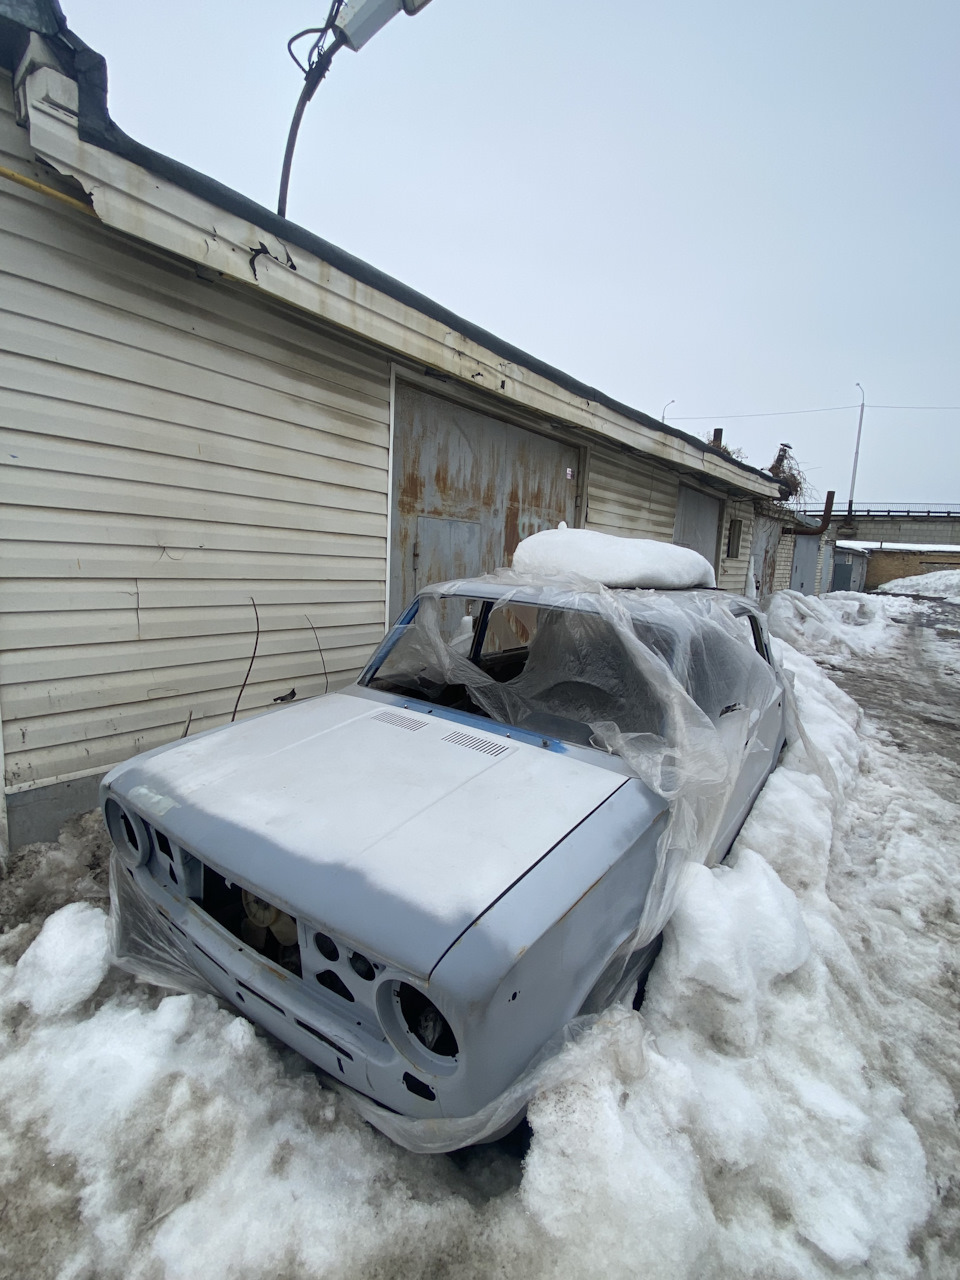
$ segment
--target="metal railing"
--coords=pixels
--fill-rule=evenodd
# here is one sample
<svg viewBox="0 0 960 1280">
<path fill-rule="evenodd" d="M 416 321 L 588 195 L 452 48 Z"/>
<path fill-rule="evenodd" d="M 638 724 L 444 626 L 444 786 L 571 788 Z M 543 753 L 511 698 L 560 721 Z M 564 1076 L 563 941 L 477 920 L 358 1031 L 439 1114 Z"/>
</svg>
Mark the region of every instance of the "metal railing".
<svg viewBox="0 0 960 1280">
<path fill-rule="evenodd" d="M 960 503 L 944 504 L 909 504 L 885 502 L 855 503 L 851 512 L 842 504 L 834 513 L 834 519 L 843 520 L 849 513 L 854 517 L 956 518 L 960 518 Z M 804 506 L 802 510 L 803 514 L 813 516 L 821 514 L 822 510 L 822 506 Z"/>
</svg>

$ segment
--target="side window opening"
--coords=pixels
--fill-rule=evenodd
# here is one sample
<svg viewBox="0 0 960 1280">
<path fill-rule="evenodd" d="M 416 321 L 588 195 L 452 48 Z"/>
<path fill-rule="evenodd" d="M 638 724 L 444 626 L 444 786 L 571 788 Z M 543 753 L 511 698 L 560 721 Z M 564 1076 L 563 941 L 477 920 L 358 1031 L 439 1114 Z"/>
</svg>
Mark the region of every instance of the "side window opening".
<svg viewBox="0 0 960 1280">
<path fill-rule="evenodd" d="M 743 526 L 743 519 L 731 518 L 729 522 L 726 553 L 727 558 L 735 559 L 739 559 L 741 551 L 741 545 Z"/>
<path fill-rule="evenodd" d="M 768 664 L 770 659 L 764 640 L 759 621 L 753 614 L 745 612 L 735 615 L 735 621 L 744 641 L 757 651 Z"/>
</svg>

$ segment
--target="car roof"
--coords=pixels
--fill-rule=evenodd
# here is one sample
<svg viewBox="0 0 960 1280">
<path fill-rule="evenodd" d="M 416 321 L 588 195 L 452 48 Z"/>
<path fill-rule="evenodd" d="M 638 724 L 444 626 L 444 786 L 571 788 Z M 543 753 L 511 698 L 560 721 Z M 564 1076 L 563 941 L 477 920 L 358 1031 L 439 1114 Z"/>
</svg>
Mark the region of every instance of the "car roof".
<svg viewBox="0 0 960 1280">
<path fill-rule="evenodd" d="M 509 571 L 502 576 L 494 574 L 475 578 L 450 580 L 424 587 L 418 595 L 457 596 L 494 601 L 507 597 L 518 602 L 550 607 L 592 611 L 591 598 L 608 592 L 632 614 L 642 615 L 653 601 L 668 600 L 681 605 L 688 602 L 692 607 L 691 612 L 701 612 L 705 602 L 720 603 L 735 614 L 757 611 L 756 603 L 743 597 L 714 588 L 655 589 L 641 588 L 609 588 L 580 579 L 538 578 L 518 575 Z"/>
</svg>

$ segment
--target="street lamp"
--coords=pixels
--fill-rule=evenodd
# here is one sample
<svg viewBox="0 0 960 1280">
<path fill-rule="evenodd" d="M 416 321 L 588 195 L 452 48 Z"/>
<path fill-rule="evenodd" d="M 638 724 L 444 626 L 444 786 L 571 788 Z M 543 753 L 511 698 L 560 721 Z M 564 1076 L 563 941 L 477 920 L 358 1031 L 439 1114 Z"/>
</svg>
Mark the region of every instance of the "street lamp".
<svg viewBox="0 0 960 1280">
<path fill-rule="evenodd" d="M 282 167 L 277 213 L 282 217 L 286 216 L 287 196 L 293 155 L 304 111 L 328 71 L 334 55 L 344 45 L 357 52 L 391 19 L 402 11 L 412 16 L 425 7 L 429 0 L 332 0 L 324 27 L 302 31 L 288 43 L 288 50 L 305 75 L 304 85 L 297 103 L 289 130 Z M 305 68 L 290 48 L 297 39 L 308 34 L 316 36 Z"/>
<path fill-rule="evenodd" d="M 666 408 L 671 407 L 669 406 L 677 402 L 673 399 L 667 403 L 663 409 L 661 419 L 662 422 L 665 422 L 665 416 Z"/>
<path fill-rule="evenodd" d="M 861 401 L 852 474 L 847 516 L 852 518 L 854 494 L 857 471 L 864 411 L 864 392 L 858 381 L 855 385 L 861 390 Z"/>
</svg>

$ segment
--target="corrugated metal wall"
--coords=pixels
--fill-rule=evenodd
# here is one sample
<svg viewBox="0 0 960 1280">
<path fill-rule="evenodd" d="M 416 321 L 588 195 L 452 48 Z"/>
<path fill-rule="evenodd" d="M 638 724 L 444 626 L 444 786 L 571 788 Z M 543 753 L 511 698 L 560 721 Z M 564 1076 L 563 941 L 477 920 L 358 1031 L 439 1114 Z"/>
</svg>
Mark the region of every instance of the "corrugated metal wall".
<svg viewBox="0 0 960 1280">
<path fill-rule="evenodd" d="M 678 475 L 645 460 L 635 458 L 622 452 L 595 446 L 591 448 L 587 491 L 586 527 L 621 536 L 651 538 L 669 542 L 673 540 L 679 482 Z"/>
<path fill-rule="evenodd" d="M 234 287 L 202 280 L 188 267 L 104 230 L 92 219 L 0 179 L 0 413 L 3 561 L 0 589 L 0 692 L 7 789 L 101 771 L 115 761 L 179 735 L 191 715 L 191 733 L 228 719 L 253 649 L 255 598 L 262 626 L 258 656 L 240 710 L 249 714 L 295 686 L 298 697 L 324 691 L 315 626 L 332 686 L 351 680 L 383 632 L 385 590 L 389 364 Z M 25 135 L 12 123 L 9 80 L 0 78 L 0 163 L 48 181 L 29 161 Z"/>
</svg>

